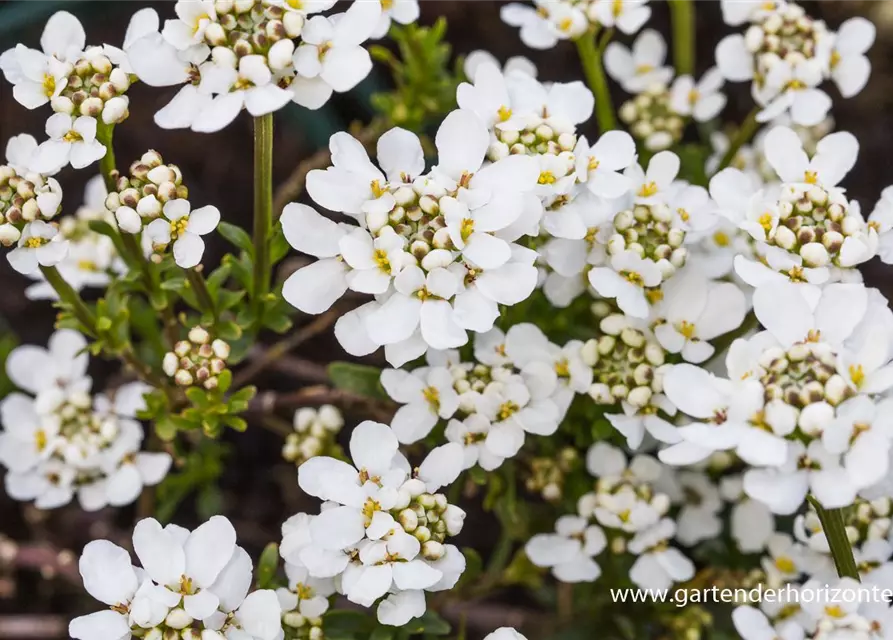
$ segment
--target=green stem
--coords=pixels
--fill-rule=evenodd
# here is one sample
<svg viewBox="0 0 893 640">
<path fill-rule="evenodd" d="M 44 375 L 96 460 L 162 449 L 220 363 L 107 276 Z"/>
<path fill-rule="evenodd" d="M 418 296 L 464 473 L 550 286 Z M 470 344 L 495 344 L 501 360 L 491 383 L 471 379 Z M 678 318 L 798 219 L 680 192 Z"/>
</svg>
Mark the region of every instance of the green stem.
<svg viewBox="0 0 893 640">
<path fill-rule="evenodd" d="M 603 38 L 600 44 L 596 46 L 596 35 L 595 31 L 590 31 L 576 40 L 578 52 L 588 84 L 594 95 L 597 120 L 602 133 L 616 128 L 616 121 L 610 92 L 602 61 L 602 54 L 609 38 Z"/>
<path fill-rule="evenodd" d="M 858 568 L 856 564 L 851 545 L 846 532 L 843 509 L 824 509 L 815 497 L 809 496 L 809 501 L 816 510 L 827 539 L 838 574 L 841 578 L 848 577 L 860 581 Z"/>
<path fill-rule="evenodd" d="M 271 264 L 269 250 L 270 238 L 272 230 L 272 152 L 273 118 L 272 113 L 254 118 L 254 223 L 253 234 L 254 254 L 253 287 L 255 309 L 260 319 L 263 298 L 269 292 L 271 276 Z"/>
<path fill-rule="evenodd" d="M 756 117 L 760 110 L 759 106 L 755 106 L 738 129 L 735 136 L 732 140 L 728 149 L 722 158 L 716 173 L 726 168 L 731 164 L 741 147 L 749 142 L 756 132 L 759 127 Z"/>
<path fill-rule="evenodd" d="M 694 0 L 669 0 L 673 33 L 674 63 L 678 75 L 692 75 L 695 70 L 695 25 Z"/>
<path fill-rule="evenodd" d="M 87 306 L 81 297 L 61 275 L 55 266 L 40 266 L 40 269 L 47 281 L 53 288 L 59 296 L 61 301 L 70 306 L 75 316 L 89 334 L 95 335 L 96 331 L 96 318 L 94 314 Z"/>
<path fill-rule="evenodd" d="M 196 268 L 185 269 L 188 281 L 197 298 L 199 306 L 203 312 L 207 312 L 214 317 L 215 321 L 217 317 L 214 302 L 203 276 Z"/>
<path fill-rule="evenodd" d="M 111 192 L 116 190 L 116 182 L 115 178 L 116 166 L 116 160 L 112 141 L 113 137 L 114 124 L 106 125 L 100 119 L 98 123 L 96 137 L 98 141 L 106 147 L 106 155 L 100 159 L 100 171 L 105 183 L 106 189 Z"/>
</svg>

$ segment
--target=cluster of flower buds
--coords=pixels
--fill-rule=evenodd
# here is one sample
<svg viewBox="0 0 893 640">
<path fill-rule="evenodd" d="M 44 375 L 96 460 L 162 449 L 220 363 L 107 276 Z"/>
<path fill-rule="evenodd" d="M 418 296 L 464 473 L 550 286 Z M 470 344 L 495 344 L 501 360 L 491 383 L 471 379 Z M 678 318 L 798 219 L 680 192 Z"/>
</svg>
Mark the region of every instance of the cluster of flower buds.
<svg viewBox="0 0 893 640">
<path fill-rule="evenodd" d="M 891 515 L 893 515 L 893 500 L 889 497 L 882 497 L 872 500 L 858 498 L 853 507 L 845 511 L 845 521 L 847 537 L 852 547 L 859 548 L 863 543 L 871 541 L 888 541 L 891 531 Z M 794 526 L 794 532 L 798 540 L 812 549 L 827 551 L 827 544 L 818 514 L 811 505 L 805 514 L 796 516 Z"/>
<path fill-rule="evenodd" d="M 787 404 L 802 410 L 816 403 L 826 403 L 834 407 L 853 395 L 854 391 L 837 371 L 837 355 L 830 344 L 822 342 L 800 342 L 786 349 L 779 347 L 769 347 L 760 355 L 759 364 L 764 372 L 760 380 L 764 386 L 766 403 L 777 398 Z"/>
<path fill-rule="evenodd" d="M 417 479 L 410 479 L 405 482 L 399 491 L 401 495 L 410 498 L 407 504 L 405 497 L 392 512 L 405 532 L 416 538 L 421 544 L 421 556 L 430 561 L 440 560 L 445 552 L 444 543 L 447 538 L 458 535 L 461 531 L 464 523 L 465 512 L 454 505 L 449 504 L 446 496 L 441 493 L 428 493 L 424 482 Z"/>
<path fill-rule="evenodd" d="M 441 265 L 433 262 L 433 257 L 426 262 L 425 258 L 433 249 L 452 249 L 453 245 L 443 216 L 440 210 L 439 199 L 447 195 L 446 189 L 431 181 L 418 179 L 412 184 L 389 185 L 380 187 L 382 194 L 389 192 L 394 196 L 395 206 L 388 212 L 378 209 L 366 214 L 366 223 L 370 231 L 377 239 L 377 248 L 384 255 L 389 244 L 397 244 L 397 235 L 406 239 L 408 251 L 418 260 L 423 268 L 429 270 Z M 391 271 L 399 270 L 400 264 L 390 264 Z M 379 188 L 373 185 L 373 190 Z"/>
<path fill-rule="evenodd" d="M 230 353 L 230 345 L 221 339 L 212 339 L 208 331 L 197 325 L 189 331 L 187 340 L 181 340 L 174 345 L 174 350 L 166 354 L 163 360 L 164 373 L 173 378 L 177 385 L 185 387 L 199 385 L 209 390 L 217 388 L 219 382 L 218 377 L 226 368 L 226 361 Z"/>
<path fill-rule="evenodd" d="M 27 223 L 37 220 L 49 220 L 55 217 L 61 209 L 62 191 L 61 186 L 54 178 L 31 172 L 22 174 L 11 165 L 0 165 L 0 245 L 9 247 L 20 239 L 22 229 Z"/>
<path fill-rule="evenodd" d="M 658 369 L 666 362 L 666 352 L 649 331 L 634 326 L 632 321 L 623 314 L 616 313 L 604 317 L 599 323 L 601 337 L 591 339 L 584 344 L 581 356 L 587 365 L 593 368 L 594 378 L 588 394 L 599 404 L 611 405 L 624 401 L 636 407 L 648 406 L 654 394 L 662 392 L 662 384 Z"/>
<path fill-rule="evenodd" d="M 824 22 L 810 17 L 801 6 L 793 3 L 784 3 L 775 10 L 755 13 L 755 22 L 745 32 L 745 44 L 748 50 L 754 57 L 756 78 L 765 78 L 772 70 L 776 63 L 782 60 L 793 65 L 814 59 L 822 53 L 822 43 L 830 35 Z"/>
<path fill-rule="evenodd" d="M 89 47 L 78 61 L 73 64 L 65 87 L 60 94 L 52 98 L 50 103 L 53 110 L 58 113 L 64 113 L 74 117 L 85 116 L 100 118 L 107 125 L 123 122 L 128 116 L 129 101 L 125 94 L 131 84 L 131 79 L 128 73 L 113 63 L 105 53 L 103 47 Z"/>
<path fill-rule="evenodd" d="M 859 213 L 850 213 L 848 200 L 840 189 L 827 190 L 818 184 L 785 184 L 778 202 L 779 224 L 769 238 L 770 242 L 801 257 L 805 265 L 812 267 L 823 267 L 832 263 L 838 266 L 852 266 L 848 264 L 841 264 L 841 251 L 846 239 L 852 237 L 869 246 L 877 245 L 876 231 L 868 225 Z"/>
<path fill-rule="evenodd" d="M 294 431 L 287 436 L 282 452 L 283 458 L 291 463 L 300 464 L 316 455 L 334 455 L 339 449 L 335 438 L 345 423 L 339 410 L 331 405 L 323 405 L 318 409 L 307 407 L 302 408 L 295 412 L 293 421 Z"/>
<path fill-rule="evenodd" d="M 666 203 L 658 202 L 649 205 L 641 204 L 635 205 L 632 209 L 619 212 L 614 218 L 613 223 L 614 232 L 609 239 L 607 247 L 609 255 L 614 255 L 630 250 L 643 258 L 653 261 L 659 268 L 664 280 L 673 276 L 685 263 L 688 251 L 683 245 L 686 235 L 685 230 L 680 226 L 678 217 Z"/>
<path fill-rule="evenodd" d="M 491 144 L 488 151 L 488 158 L 494 162 L 505 157 L 510 154 L 543 155 L 564 156 L 570 160 L 570 166 L 573 167 L 573 157 L 572 152 L 577 142 L 577 136 L 571 131 L 559 132 L 544 122 L 529 122 L 523 129 L 502 129 L 497 126 L 494 130 L 496 141 Z M 511 112 L 505 112 L 505 117 L 511 117 Z"/>
<path fill-rule="evenodd" d="M 651 151 L 659 151 L 667 149 L 681 140 L 685 122 L 684 117 L 674 111 L 671 105 L 671 94 L 669 88 L 662 84 L 653 84 L 635 97 L 622 104 L 618 113 L 620 118 L 628 127 L 632 135 L 643 142 L 646 148 Z"/>
<path fill-rule="evenodd" d="M 138 233 L 146 223 L 161 216 L 164 205 L 172 200 L 188 198 L 188 189 L 183 183 L 182 173 L 176 165 L 165 164 L 160 154 L 153 150 L 145 152 L 139 160 L 131 164 L 128 175 L 120 175 L 116 177 L 116 190 L 108 194 L 105 201 L 106 209 L 114 214 L 120 228 L 129 233 Z"/>
<path fill-rule="evenodd" d="M 292 610 L 284 613 L 282 617 L 283 630 L 285 640 L 323 640 L 324 636 L 322 625 L 323 623 L 322 618 L 303 615 L 297 610 Z"/>
<path fill-rule="evenodd" d="M 579 461 L 579 456 L 576 450 L 570 447 L 561 449 L 554 457 L 535 457 L 529 462 L 530 469 L 525 484 L 528 491 L 540 494 L 547 502 L 557 502 L 564 496 L 564 486 L 566 475 L 575 469 Z"/>
<path fill-rule="evenodd" d="M 264 55 L 270 70 L 281 71 L 291 64 L 295 46 L 292 39 L 301 36 L 305 19 L 303 12 L 290 10 L 289 2 L 275 3 L 265 0 L 215 0 L 213 4 L 215 15 L 203 30 L 203 41 L 212 48 L 212 57 L 217 64 L 228 60 L 231 66 L 236 66 L 236 60 L 248 55 Z"/>
</svg>

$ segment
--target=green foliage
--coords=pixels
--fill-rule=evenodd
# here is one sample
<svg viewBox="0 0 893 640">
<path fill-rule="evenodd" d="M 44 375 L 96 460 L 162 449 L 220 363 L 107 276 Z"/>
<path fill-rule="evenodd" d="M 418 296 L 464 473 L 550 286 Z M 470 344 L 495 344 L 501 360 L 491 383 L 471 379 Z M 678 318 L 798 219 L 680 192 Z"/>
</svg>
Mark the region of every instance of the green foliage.
<svg viewBox="0 0 893 640">
<path fill-rule="evenodd" d="M 267 589 L 276 587 L 275 581 L 279 565 L 279 546 L 275 543 L 270 543 L 264 549 L 262 553 L 256 569 L 256 589 Z"/>
<path fill-rule="evenodd" d="M 380 382 L 381 369 L 374 367 L 346 362 L 334 362 L 329 365 L 327 370 L 330 379 L 335 387 L 366 397 L 378 399 L 389 399 Z"/>
<path fill-rule="evenodd" d="M 445 19 L 440 18 L 432 27 L 425 27 L 412 24 L 403 27 L 392 24 L 390 35 L 397 45 L 399 56 L 383 46 L 370 46 L 370 53 L 374 59 L 387 65 L 391 69 L 396 87 L 392 92 L 372 95 L 372 105 L 389 123 L 418 132 L 422 132 L 427 124 L 454 109 L 456 105 L 456 88 L 462 79 L 460 72 L 450 70 L 451 47 L 444 39 L 447 25 Z"/>
</svg>

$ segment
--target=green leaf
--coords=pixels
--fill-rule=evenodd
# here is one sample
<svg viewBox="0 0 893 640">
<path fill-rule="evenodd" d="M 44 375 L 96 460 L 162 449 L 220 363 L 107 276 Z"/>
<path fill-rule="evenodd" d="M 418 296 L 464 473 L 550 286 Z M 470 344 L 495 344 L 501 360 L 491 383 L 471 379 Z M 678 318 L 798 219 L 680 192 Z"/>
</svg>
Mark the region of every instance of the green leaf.
<svg viewBox="0 0 893 640">
<path fill-rule="evenodd" d="M 292 321 L 286 314 L 278 313 L 271 314 L 266 314 L 263 319 L 263 325 L 277 333 L 284 333 L 290 329 L 293 325 Z"/>
<path fill-rule="evenodd" d="M 531 562 L 524 549 L 520 548 L 515 554 L 511 562 L 504 571 L 502 579 L 502 584 L 509 585 L 521 585 L 535 590 L 541 588 L 543 583 L 542 572 Z"/>
<path fill-rule="evenodd" d="M 191 387 L 185 391 L 187 397 L 194 406 L 200 408 L 204 408 L 209 406 L 208 394 L 206 390 L 196 387 Z"/>
<path fill-rule="evenodd" d="M 183 277 L 174 277 L 166 279 L 160 283 L 160 288 L 169 291 L 181 292 L 186 286 L 186 279 Z"/>
<path fill-rule="evenodd" d="M 392 640 L 394 637 L 396 632 L 396 628 L 382 625 L 375 628 L 371 635 L 369 636 L 369 640 Z"/>
<path fill-rule="evenodd" d="M 356 640 L 369 637 L 376 622 L 374 618 L 367 614 L 356 611 L 342 610 L 330 610 L 323 615 L 323 630 L 326 640 Z"/>
<path fill-rule="evenodd" d="M 443 636 L 449 634 L 451 630 L 450 624 L 441 617 L 434 611 L 429 609 L 420 617 L 412 620 L 402 628 L 411 634 L 418 633 L 423 633 L 426 635 Z"/>
<path fill-rule="evenodd" d="M 241 432 L 245 432 L 248 426 L 246 421 L 240 417 L 234 416 L 228 416 L 223 419 L 224 424 L 237 431 Z"/>
<path fill-rule="evenodd" d="M 280 225 L 277 225 L 270 243 L 270 256 L 272 264 L 276 264 L 286 256 L 291 248 L 286 239 Z"/>
<path fill-rule="evenodd" d="M 240 413 L 248 408 L 249 401 L 253 398 L 256 393 L 256 387 L 252 386 L 248 386 L 240 389 L 231 396 L 229 400 L 229 409 L 231 413 L 236 414 Z"/>
<path fill-rule="evenodd" d="M 224 263 L 209 275 L 206 280 L 207 287 L 212 294 L 216 294 L 230 276 L 233 267 L 228 263 Z"/>
<path fill-rule="evenodd" d="M 346 362 L 334 362 L 329 365 L 327 370 L 329 377 L 337 388 L 346 390 L 359 395 L 372 398 L 383 399 L 389 399 L 380 382 L 381 369 L 374 367 Z"/>
<path fill-rule="evenodd" d="M 215 327 L 215 331 L 218 337 L 228 342 L 237 340 L 241 338 L 243 333 L 242 328 L 234 322 L 230 321 L 221 321 Z"/>
<path fill-rule="evenodd" d="M 256 589 L 267 589 L 274 586 L 273 582 L 278 571 L 279 565 L 279 546 L 275 543 L 270 543 L 264 549 L 259 560 L 256 572 Z"/>
<path fill-rule="evenodd" d="M 224 222 L 220 222 L 217 229 L 222 236 L 232 244 L 250 255 L 253 255 L 253 244 L 250 235 L 245 231 L 239 227 L 230 223 Z"/>
</svg>

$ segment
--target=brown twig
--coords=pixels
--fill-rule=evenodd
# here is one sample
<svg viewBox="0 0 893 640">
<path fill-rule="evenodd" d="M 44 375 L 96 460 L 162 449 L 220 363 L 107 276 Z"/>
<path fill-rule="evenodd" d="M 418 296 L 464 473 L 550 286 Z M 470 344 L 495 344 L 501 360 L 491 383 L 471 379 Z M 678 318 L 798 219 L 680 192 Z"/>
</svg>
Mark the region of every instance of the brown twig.
<svg viewBox="0 0 893 640">
<path fill-rule="evenodd" d="M 298 198 L 305 188 L 306 178 L 310 171 L 323 168 L 331 161 L 331 155 L 328 147 L 319 150 L 301 162 L 297 166 L 284 182 L 279 185 L 274 194 L 273 205 L 274 216 L 278 217 L 286 205 Z M 353 134 L 367 148 L 378 136 L 386 124 L 377 119 Z"/>
<path fill-rule="evenodd" d="M 319 406 L 325 404 L 332 404 L 348 409 L 355 409 L 364 413 L 373 419 L 383 422 L 389 423 L 393 416 L 396 407 L 391 402 L 377 400 L 362 396 L 340 389 L 335 389 L 321 385 L 306 388 L 287 393 L 265 392 L 259 394 L 251 401 L 248 411 L 258 413 L 272 413 L 281 409 L 294 409 L 307 406 Z"/>
<path fill-rule="evenodd" d="M 58 615 L 34 614 L 32 615 L 10 615 L 0 616 L 0 639 L 28 640 L 35 639 L 42 639 L 67 638 L 69 620 L 65 617 Z"/>
<path fill-rule="evenodd" d="M 315 320 L 295 331 L 286 338 L 265 349 L 261 348 L 256 351 L 257 356 L 251 357 L 247 365 L 236 374 L 233 381 L 233 387 L 237 389 L 242 387 L 265 369 L 287 354 L 293 349 L 326 330 L 336 322 L 340 314 L 334 309 L 314 319 Z"/>
</svg>

